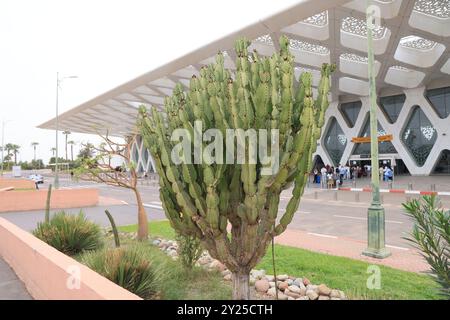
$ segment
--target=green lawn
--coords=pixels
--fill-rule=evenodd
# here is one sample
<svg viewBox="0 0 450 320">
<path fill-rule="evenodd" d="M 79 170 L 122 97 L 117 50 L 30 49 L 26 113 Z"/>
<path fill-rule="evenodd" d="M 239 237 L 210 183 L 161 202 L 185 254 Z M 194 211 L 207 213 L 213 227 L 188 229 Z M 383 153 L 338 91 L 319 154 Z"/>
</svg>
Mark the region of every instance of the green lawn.
<svg viewBox="0 0 450 320">
<path fill-rule="evenodd" d="M 275 252 L 277 273 L 309 278 L 315 284 L 324 283 L 330 287 L 343 290 L 350 298 L 361 299 L 439 299 L 435 283 L 427 276 L 386 267 L 380 265 L 381 277 L 381 290 L 369 290 L 366 285 L 368 277 L 372 274 L 367 273 L 368 263 L 347 258 L 323 254 L 281 245 L 276 245 Z M 149 223 L 150 236 L 158 236 L 168 239 L 173 239 L 175 234 L 168 221 L 159 221 Z M 273 269 L 270 249 L 257 267 L 265 270 L 270 274 Z M 137 226 L 130 226 L 118 227 L 123 232 L 136 232 Z M 218 286 L 213 281 L 210 285 L 208 280 L 205 285 Z"/>
</svg>

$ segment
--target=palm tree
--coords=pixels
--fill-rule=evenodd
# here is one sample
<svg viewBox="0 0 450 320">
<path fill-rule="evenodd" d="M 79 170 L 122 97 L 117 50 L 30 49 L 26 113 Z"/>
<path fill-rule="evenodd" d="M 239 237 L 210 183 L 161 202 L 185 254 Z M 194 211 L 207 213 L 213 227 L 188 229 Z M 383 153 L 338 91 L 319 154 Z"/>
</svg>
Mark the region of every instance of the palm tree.
<svg viewBox="0 0 450 320">
<path fill-rule="evenodd" d="M 17 165 L 17 155 L 19 152 L 20 146 L 15 144 L 11 144 L 11 147 L 10 151 L 12 151 L 14 155 L 14 164 Z"/>
<path fill-rule="evenodd" d="M 68 141 L 67 144 L 69 144 L 71 147 L 71 159 L 72 163 L 74 161 L 73 158 L 73 146 L 75 145 L 75 141 L 71 140 L 72 141 Z"/>
<path fill-rule="evenodd" d="M 33 147 L 34 151 L 34 160 L 36 163 L 36 149 L 39 144 L 38 142 L 32 142 L 31 145 Z"/>
<path fill-rule="evenodd" d="M 68 144 L 68 135 L 72 134 L 71 133 L 70 131 L 66 130 L 61 133 L 64 135 L 65 135 L 65 159 L 67 162 L 68 158 L 67 148 Z"/>
</svg>

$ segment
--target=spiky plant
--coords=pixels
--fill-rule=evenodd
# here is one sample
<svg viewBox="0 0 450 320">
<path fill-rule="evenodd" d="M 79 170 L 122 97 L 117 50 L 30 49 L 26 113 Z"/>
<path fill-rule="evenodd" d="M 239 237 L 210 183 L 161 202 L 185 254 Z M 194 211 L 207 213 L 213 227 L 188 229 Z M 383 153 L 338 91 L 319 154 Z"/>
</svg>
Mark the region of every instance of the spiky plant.
<svg viewBox="0 0 450 320">
<path fill-rule="evenodd" d="M 323 64 L 317 100 L 313 98 L 311 73 L 302 73 L 297 86 L 294 77 L 294 58 L 289 49 L 289 38 L 282 36 L 280 40 L 280 52 L 268 58 L 248 53 L 249 41 L 245 39 L 238 40 L 235 47 L 237 56 L 235 73 L 224 68 L 224 56 L 219 52 L 215 63 L 201 69 L 199 77 L 192 76 L 189 90 L 185 92 L 179 83 L 175 88 L 171 97 L 165 99 L 165 115 L 153 108 L 150 113 L 141 106 L 140 129 L 146 145 L 153 157 L 160 180 L 160 197 L 167 217 L 178 233 L 198 237 L 212 256 L 226 265 L 233 273 L 233 299 L 249 299 L 249 273 L 265 253 L 272 237 L 281 234 L 291 221 L 298 208 L 312 163 L 312 155 L 315 151 L 324 121 L 325 112 L 329 104 L 330 76 L 335 69 L 334 65 Z M 262 170 L 268 168 L 264 158 L 258 155 L 256 163 L 247 160 L 243 163 L 226 164 L 208 161 L 196 161 L 194 152 L 182 155 L 183 162 L 175 164 L 170 157 L 177 142 L 170 139 L 176 129 L 182 128 L 190 133 L 190 144 L 196 127 L 196 121 L 200 122 L 204 130 L 216 128 L 225 136 L 228 129 L 259 130 L 278 130 L 279 136 L 279 170 L 268 174 Z M 281 191 L 293 185 L 292 196 L 284 212 L 279 217 L 278 210 Z M 226 147 L 225 153 L 235 155 L 238 147 L 245 144 L 245 138 L 238 135 L 238 139 Z M 267 141 L 274 153 L 274 141 L 269 133 Z M 255 147 L 247 144 L 245 148 L 246 155 Z M 201 145 L 206 146 L 204 140 Z"/>
<path fill-rule="evenodd" d="M 420 250 L 422 255 L 429 264 L 431 268 L 431 274 L 436 282 L 440 285 L 441 293 L 446 299 L 450 299 L 450 211 L 446 211 L 438 205 L 439 200 L 434 196 L 425 196 L 419 200 L 415 199 L 403 204 L 406 214 L 414 220 L 414 226 L 412 231 L 406 239 L 414 244 L 414 246 Z"/>
</svg>

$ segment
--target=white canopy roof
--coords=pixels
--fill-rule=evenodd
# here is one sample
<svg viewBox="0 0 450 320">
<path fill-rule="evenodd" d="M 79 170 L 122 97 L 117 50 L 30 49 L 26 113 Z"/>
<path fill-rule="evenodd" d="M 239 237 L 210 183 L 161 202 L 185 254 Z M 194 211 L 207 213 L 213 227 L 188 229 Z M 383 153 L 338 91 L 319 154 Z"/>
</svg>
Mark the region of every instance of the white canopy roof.
<svg viewBox="0 0 450 320">
<path fill-rule="evenodd" d="M 201 67 L 212 62 L 216 53 L 220 51 L 225 53 L 225 63 L 228 68 L 234 69 L 234 40 L 243 36 L 253 40 L 252 48 L 264 55 L 270 55 L 277 49 L 279 36 L 285 33 L 291 40 L 291 49 L 296 58 L 297 76 L 305 69 L 319 75 L 320 66 L 325 62 L 338 64 L 338 69 L 332 80 L 332 99 L 347 99 L 351 96 L 368 96 L 367 47 L 365 13 L 366 0 L 303 0 L 294 6 L 226 36 L 109 91 L 64 113 L 59 116 L 59 129 L 82 133 L 95 133 L 108 129 L 112 135 L 123 136 L 135 131 L 135 124 L 138 106 L 142 104 L 155 106 L 161 108 L 166 95 L 170 95 L 176 83 L 180 82 L 187 87 L 191 76 L 198 73 Z M 372 0 L 381 12 L 381 26 L 375 30 L 374 40 L 377 80 L 377 89 L 380 94 L 394 93 L 404 88 L 450 84 L 450 0 Z M 55 118 L 38 126 L 45 129 L 55 129 Z"/>
</svg>

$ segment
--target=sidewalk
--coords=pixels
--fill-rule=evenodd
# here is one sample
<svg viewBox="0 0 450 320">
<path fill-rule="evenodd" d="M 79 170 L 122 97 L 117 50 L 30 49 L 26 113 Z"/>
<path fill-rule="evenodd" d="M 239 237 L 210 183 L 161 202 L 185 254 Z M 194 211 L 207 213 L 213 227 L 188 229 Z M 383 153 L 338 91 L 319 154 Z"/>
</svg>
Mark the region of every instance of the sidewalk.
<svg viewBox="0 0 450 320">
<path fill-rule="evenodd" d="M 4 260 L 0 256 L 0 300 L 30 300 L 32 299 L 22 282 L 19 280 L 14 272 Z"/>
<path fill-rule="evenodd" d="M 390 257 L 381 260 L 364 256 L 360 253 L 366 248 L 366 242 L 340 237 L 320 235 L 298 230 L 288 229 L 274 240 L 278 244 L 300 248 L 316 252 L 355 259 L 374 264 L 379 264 L 406 271 L 415 272 L 424 272 L 429 270 L 429 266 L 419 253 L 413 249 L 408 249 L 392 247 L 387 248 L 393 253 Z"/>
<path fill-rule="evenodd" d="M 428 191 L 445 192 L 450 192 L 450 176 L 446 175 L 435 175 L 431 176 L 396 176 L 392 182 L 380 181 L 380 189 L 389 189 L 392 183 L 392 189 L 403 190 L 409 190 L 410 186 L 412 190 L 418 190 L 424 192 Z M 353 180 L 344 180 L 341 187 L 348 188 L 361 188 L 365 189 L 371 187 L 371 180 L 367 177 L 359 178 L 355 180 L 355 185 L 353 184 Z M 309 189 L 320 189 L 320 184 L 312 184 L 312 177 L 310 177 Z"/>
</svg>

